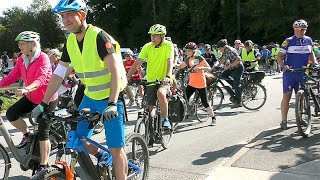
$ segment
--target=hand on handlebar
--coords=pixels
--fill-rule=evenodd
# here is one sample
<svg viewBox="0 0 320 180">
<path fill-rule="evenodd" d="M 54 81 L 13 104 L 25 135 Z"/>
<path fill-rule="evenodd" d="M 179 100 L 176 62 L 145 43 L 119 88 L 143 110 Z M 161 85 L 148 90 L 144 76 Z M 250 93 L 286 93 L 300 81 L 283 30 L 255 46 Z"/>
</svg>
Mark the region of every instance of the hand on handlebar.
<svg viewBox="0 0 320 180">
<path fill-rule="evenodd" d="M 28 93 L 29 91 L 25 89 L 18 89 L 15 91 L 15 95 L 18 96 L 22 96 Z"/>
<path fill-rule="evenodd" d="M 42 102 L 40 104 L 35 107 L 32 111 L 32 117 L 36 119 L 34 120 L 37 120 L 39 116 L 43 113 L 47 113 L 48 109 L 48 106 L 50 106 Z"/>
</svg>

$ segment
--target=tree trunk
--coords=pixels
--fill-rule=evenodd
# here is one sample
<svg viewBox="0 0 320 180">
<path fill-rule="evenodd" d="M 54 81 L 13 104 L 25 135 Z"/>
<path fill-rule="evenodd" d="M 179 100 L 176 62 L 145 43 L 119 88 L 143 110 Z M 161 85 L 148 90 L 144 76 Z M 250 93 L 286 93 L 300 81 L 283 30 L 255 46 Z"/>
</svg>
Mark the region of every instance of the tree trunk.
<svg viewBox="0 0 320 180">
<path fill-rule="evenodd" d="M 240 15 L 241 14 L 240 7 L 240 0 L 237 0 L 237 39 L 241 39 L 240 34 L 241 34 L 241 30 Z"/>
</svg>

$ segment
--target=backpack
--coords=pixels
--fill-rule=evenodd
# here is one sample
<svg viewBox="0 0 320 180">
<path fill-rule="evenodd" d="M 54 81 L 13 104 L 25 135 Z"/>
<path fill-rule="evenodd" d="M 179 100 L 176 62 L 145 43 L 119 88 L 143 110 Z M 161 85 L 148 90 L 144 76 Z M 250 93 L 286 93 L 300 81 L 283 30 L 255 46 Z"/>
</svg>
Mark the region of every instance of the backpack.
<svg viewBox="0 0 320 180">
<path fill-rule="evenodd" d="M 182 122 L 185 118 L 187 111 L 187 104 L 185 99 L 180 95 L 174 94 L 176 95 L 171 96 L 168 103 L 169 111 L 169 118 L 171 122 L 177 123 Z"/>
</svg>

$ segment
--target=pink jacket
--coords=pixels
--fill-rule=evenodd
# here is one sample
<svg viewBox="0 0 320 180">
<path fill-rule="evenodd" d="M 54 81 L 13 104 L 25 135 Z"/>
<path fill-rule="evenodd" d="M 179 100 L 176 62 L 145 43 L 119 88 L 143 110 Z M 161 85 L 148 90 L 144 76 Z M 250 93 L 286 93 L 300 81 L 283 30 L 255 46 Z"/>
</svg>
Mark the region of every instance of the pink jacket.
<svg viewBox="0 0 320 180">
<path fill-rule="evenodd" d="M 25 84 L 27 86 L 34 82 L 38 85 L 38 88 L 29 93 L 26 94 L 26 97 L 32 102 L 36 104 L 40 104 L 43 99 L 50 79 L 51 79 L 52 73 L 52 69 L 49 58 L 48 57 L 45 53 L 41 52 L 40 53 L 39 57 L 35 58 L 29 65 L 27 69 L 26 68 L 25 63 L 24 65 L 22 56 L 19 57 L 16 64 L 11 72 L 4 78 L 0 81 L 0 86 L 3 87 L 8 86 L 14 83 L 21 77 L 22 77 L 23 81 Z M 56 92 L 53 97 L 52 97 L 50 101 L 57 99 L 58 95 Z"/>
</svg>

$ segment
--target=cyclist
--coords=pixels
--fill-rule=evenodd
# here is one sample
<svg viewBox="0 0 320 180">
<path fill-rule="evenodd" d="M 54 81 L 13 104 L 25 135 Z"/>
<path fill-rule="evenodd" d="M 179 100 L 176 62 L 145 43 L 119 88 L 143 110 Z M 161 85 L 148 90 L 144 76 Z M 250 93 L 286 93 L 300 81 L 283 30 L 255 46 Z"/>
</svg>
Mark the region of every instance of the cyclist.
<svg viewBox="0 0 320 180">
<path fill-rule="evenodd" d="M 305 35 L 308 25 L 305 20 L 300 19 L 293 23 L 294 36 L 289 37 L 282 43 L 280 51 L 277 57 L 277 61 L 279 65 L 283 70 L 283 95 L 281 103 L 281 114 L 282 120 L 280 124 L 280 128 L 285 130 L 287 127 L 287 116 L 289 108 L 289 102 L 291 98 L 293 88 L 295 90 L 295 94 L 298 90 L 299 86 L 303 79 L 303 73 L 293 73 L 286 71 L 290 68 L 300 68 L 307 65 L 309 60 L 311 60 L 313 64 L 317 64 L 313 50 L 313 46 L 312 39 Z"/>
<path fill-rule="evenodd" d="M 235 40 L 234 43 L 234 47 L 237 51 L 238 55 L 239 54 L 241 53 L 243 49 L 243 45 L 241 41 L 242 40 Z"/>
<path fill-rule="evenodd" d="M 57 49 L 52 49 L 48 51 L 47 54 L 50 60 L 53 71 L 55 69 L 60 59 L 60 51 Z"/>
<path fill-rule="evenodd" d="M 211 46 L 208 44 L 206 44 L 204 45 L 205 53 L 201 55 L 205 58 L 205 59 L 211 68 L 217 61 L 217 59 L 215 55 L 211 50 Z"/>
<path fill-rule="evenodd" d="M 0 86 L 3 87 L 8 86 L 16 82 L 21 77 L 26 86 L 22 89 L 17 89 L 15 94 L 23 97 L 7 110 L 6 115 L 11 124 L 18 129 L 24 134 L 21 141 L 17 146 L 17 148 L 22 148 L 26 146 L 29 134 L 29 130 L 26 123 L 22 118 L 23 115 L 30 112 L 39 104 L 40 104 L 52 74 L 52 69 L 49 58 L 45 53 L 41 52 L 40 39 L 38 33 L 30 31 L 23 31 L 15 39 L 18 43 L 19 48 L 22 54 L 18 59 L 16 65 L 10 73 L 0 81 Z M 46 167 L 48 160 L 46 156 L 50 147 L 50 141 L 48 140 L 48 136 L 49 122 L 42 119 L 38 120 L 39 126 L 38 136 L 40 143 L 40 165 L 39 169 Z M 57 93 L 54 92 L 48 100 L 48 109 L 52 111 L 54 110 L 57 104 Z"/>
<path fill-rule="evenodd" d="M 38 114 L 42 112 L 48 115 L 47 105 L 51 97 L 58 89 L 64 78 L 74 70 L 79 78 L 85 85 L 84 96 L 78 110 L 85 108 L 90 108 L 92 112 L 97 111 L 101 113 L 104 123 L 106 139 L 108 139 L 107 143 L 113 158 L 113 162 L 117 179 L 126 179 L 128 169 L 127 164 L 127 159 L 126 154 L 123 149 L 125 145 L 125 127 L 123 121 L 123 104 L 120 98 L 120 92 L 125 88 L 126 84 L 125 70 L 123 66 L 119 45 L 111 36 L 101 29 L 86 22 L 87 8 L 85 2 L 81 0 L 60 0 L 58 4 L 52 9 L 52 12 L 59 14 L 64 26 L 70 33 L 64 46 L 61 59 L 55 70 L 51 79 L 45 95 L 40 105 L 34 109 L 34 113 Z M 88 129 L 90 122 L 83 121 L 78 123 L 77 132 L 82 136 L 92 137 L 93 129 Z M 104 151 L 92 145 L 85 143 L 89 153 L 100 159 L 103 155 Z M 75 145 L 76 141 L 74 141 L 73 131 L 70 131 L 68 137 L 70 137 L 66 145 L 67 148 L 71 148 Z"/>
<path fill-rule="evenodd" d="M 150 27 L 148 34 L 150 34 L 151 42 L 144 45 L 136 61 L 128 72 L 127 77 L 129 78 L 144 61 L 147 61 L 147 65 L 146 80 L 149 82 L 154 82 L 158 80 L 163 82 L 163 85 L 157 90 L 157 85 L 151 85 L 147 87 L 146 91 L 147 95 L 147 99 L 151 116 L 154 114 L 153 111 L 157 98 L 159 102 L 162 120 L 162 124 L 163 128 L 171 129 L 171 125 L 168 116 L 168 102 L 166 96 L 170 94 L 171 90 L 169 85 L 171 81 L 174 53 L 173 45 L 171 42 L 164 39 L 167 32 L 165 26 L 158 24 L 156 24 Z"/>
<path fill-rule="evenodd" d="M 240 56 L 245 66 L 245 70 L 248 72 L 258 71 L 259 69 L 259 61 L 261 56 L 258 50 L 253 48 L 253 42 L 250 40 L 246 40 L 244 44 L 245 48 L 243 48 L 240 54 Z"/>
<path fill-rule="evenodd" d="M 6 69 L 8 66 L 9 56 L 8 56 L 6 51 L 4 51 L 2 57 L 1 55 L 2 64 Z"/>
<path fill-rule="evenodd" d="M 208 103 L 207 92 L 206 83 L 205 72 L 211 71 L 211 67 L 210 66 L 207 62 L 204 57 L 196 55 L 195 54 L 195 50 L 197 49 L 197 45 L 193 42 L 190 42 L 185 45 L 185 48 L 187 57 L 185 61 L 178 65 L 175 66 L 179 69 L 181 69 L 186 67 L 190 67 L 194 66 L 193 72 L 190 73 L 189 78 L 189 83 L 187 87 L 186 88 L 186 96 L 188 100 L 194 92 L 198 91 L 202 103 L 205 108 L 206 108 L 209 115 L 212 119 L 211 126 L 215 126 L 216 122 L 216 118 L 212 109 Z"/>
<path fill-rule="evenodd" d="M 278 44 L 274 44 L 274 46 L 271 50 L 271 54 L 270 67 L 273 67 L 274 63 L 278 63 L 275 61 L 277 61 L 277 57 L 279 52 L 280 52 L 280 49 Z M 280 70 L 278 65 L 277 68 L 278 69 L 273 69 L 273 71 L 277 71 L 276 70 L 279 72 Z"/>
<path fill-rule="evenodd" d="M 222 57 L 218 65 L 216 66 L 224 65 L 224 71 L 221 75 L 221 77 L 226 78 L 232 77 L 233 81 L 233 85 L 232 85 L 235 91 L 235 102 L 233 106 L 230 108 L 236 108 L 241 107 L 241 93 L 240 82 L 244 69 L 241 59 L 236 49 L 228 45 L 227 40 L 225 39 L 221 39 L 217 44 L 218 49 L 223 53 Z"/>
<path fill-rule="evenodd" d="M 268 50 L 266 45 L 265 45 L 261 48 L 263 48 L 260 52 L 261 56 L 261 60 L 263 64 L 263 67 L 265 71 L 268 69 L 269 65 L 268 63 L 269 63 L 268 61 L 270 57 L 270 55 L 271 55 L 269 50 Z"/>
<path fill-rule="evenodd" d="M 125 57 L 125 62 L 123 63 L 126 70 L 126 72 L 128 72 L 136 60 L 133 59 L 133 52 L 130 50 L 128 50 L 124 53 Z M 132 81 L 141 81 L 142 79 L 142 77 L 140 73 L 140 69 L 137 69 L 134 73 L 131 78 Z M 130 100 L 129 104 L 127 105 L 131 106 L 133 104 L 134 100 L 133 94 L 132 93 L 128 85 L 125 90 L 127 95 Z M 142 98 L 143 96 L 143 90 L 142 85 L 139 85 L 138 88 L 139 93 Z"/>
</svg>

